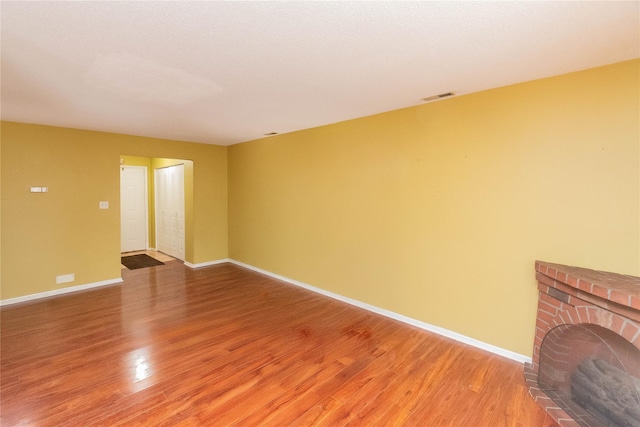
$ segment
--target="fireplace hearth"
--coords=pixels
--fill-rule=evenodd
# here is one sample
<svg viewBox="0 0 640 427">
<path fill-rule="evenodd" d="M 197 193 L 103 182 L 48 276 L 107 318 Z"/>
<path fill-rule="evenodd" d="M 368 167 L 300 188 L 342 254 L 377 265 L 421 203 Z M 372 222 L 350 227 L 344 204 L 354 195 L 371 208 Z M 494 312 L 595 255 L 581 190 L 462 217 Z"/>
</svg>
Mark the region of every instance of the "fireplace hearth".
<svg viewBox="0 0 640 427">
<path fill-rule="evenodd" d="M 536 261 L 536 277 L 538 282 L 539 298 L 532 364 L 525 364 L 525 378 L 532 396 L 561 426 L 610 427 L 640 426 L 640 278 L 636 277 Z"/>
</svg>

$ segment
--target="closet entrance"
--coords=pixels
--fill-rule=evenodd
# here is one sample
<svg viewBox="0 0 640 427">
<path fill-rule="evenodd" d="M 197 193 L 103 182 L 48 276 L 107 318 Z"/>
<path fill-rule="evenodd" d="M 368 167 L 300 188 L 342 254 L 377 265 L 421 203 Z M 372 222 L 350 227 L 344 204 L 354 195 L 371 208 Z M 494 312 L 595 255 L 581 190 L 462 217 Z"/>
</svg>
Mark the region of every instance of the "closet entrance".
<svg viewBox="0 0 640 427">
<path fill-rule="evenodd" d="M 180 260 L 185 261 L 190 252 L 190 241 L 188 237 L 193 225 L 193 161 L 180 159 L 155 158 L 121 155 L 121 252 L 156 250 Z"/>
<path fill-rule="evenodd" d="M 155 169 L 156 233 L 157 250 L 184 261 L 185 259 L 185 208 L 184 185 L 184 165 L 181 164 L 158 169 Z"/>
</svg>

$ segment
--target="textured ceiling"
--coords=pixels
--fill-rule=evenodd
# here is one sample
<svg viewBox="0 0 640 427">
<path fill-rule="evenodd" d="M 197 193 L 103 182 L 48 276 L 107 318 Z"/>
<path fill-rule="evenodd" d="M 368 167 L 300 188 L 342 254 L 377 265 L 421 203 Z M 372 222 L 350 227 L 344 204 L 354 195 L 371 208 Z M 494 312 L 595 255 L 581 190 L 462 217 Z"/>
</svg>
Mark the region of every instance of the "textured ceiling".
<svg viewBox="0 0 640 427">
<path fill-rule="evenodd" d="M 640 57 L 640 1 L 570 2 L 318 2 L 14 2 L 0 2 L 2 47 L 1 119 L 226 145 L 259 138 L 270 132 L 289 132 L 419 104 L 424 97 L 450 91 L 460 95 Z"/>
</svg>

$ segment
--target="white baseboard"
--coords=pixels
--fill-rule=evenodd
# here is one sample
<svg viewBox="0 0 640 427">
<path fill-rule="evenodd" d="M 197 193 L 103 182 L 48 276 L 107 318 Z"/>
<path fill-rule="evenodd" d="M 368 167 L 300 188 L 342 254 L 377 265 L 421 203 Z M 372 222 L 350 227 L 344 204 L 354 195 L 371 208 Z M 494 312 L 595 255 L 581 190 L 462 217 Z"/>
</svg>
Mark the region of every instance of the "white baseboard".
<svg viewBox="0 0 640 427">
<path fill-rule="evenodd" d="M 492 353 L 522 363 L 532 363 L 531 357 L 498 347 L 458 333 L 441 327 L 430 324 L 378 307 L 353 299 L 285 277 L 229 258 L 228 260 L 222 262 L 229 262 L 251 270 L 271 277 L 306 289 L 352 305 L 384 316 L 422 329 Z"/>
<path fill-rule="evenodd" d="M 186 266 L 193 269 L 205 267 L 228 262 L 271 277 L 276 279 L 346 303 L 422 329 L 492 353 L 522 363 L 533 363 L 530 357 L 501 348 L 435 325 L 430 324 L 384 309 L 353 299 L 285 277 L 233 259 L 226 258 L 218 260 L 195 264 L 184 262 Z M 80 291 L 123 282 L 122 277 L 108 280 L 70 287 L 8 299 L 0 300 L 0 306 L 4 306 L 29 301 Z"/>
<path fill-rule="evenodd" d="M 200 263 L 193 264 L 185 261 L 184 264 L 186 266 L 193 269 L 210 266 L 220 264 L 222 263 L 233 262 L 232 260 L 228 258 Z"/>
<path fill-rule="evenodd" d="M 80 285 L 62 288 L 54 290 L 18 297 L 0 300 L 0 306 L 4 306 L 14 304 L 55 296 L 61 295 L 74 292 L 110 285 L 123 282 L 122 278 L 112 279 Z"/>
</svg>

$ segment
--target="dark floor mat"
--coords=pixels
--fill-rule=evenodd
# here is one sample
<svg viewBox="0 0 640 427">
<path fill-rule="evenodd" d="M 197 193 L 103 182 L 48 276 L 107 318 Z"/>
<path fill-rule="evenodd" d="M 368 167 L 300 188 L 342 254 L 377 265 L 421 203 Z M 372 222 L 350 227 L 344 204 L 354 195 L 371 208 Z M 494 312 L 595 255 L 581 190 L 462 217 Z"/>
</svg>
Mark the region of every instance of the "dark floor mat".
<svg viewBox="0 0 640 427">
<path fill-rule="evenodd" d="M 131 270 L 161 265 L 165 265 L 163 262 L 159 261 L 152 257 L 145 254 L 126 256 L 121 257 L 121 263 Z"/>
</svg>

